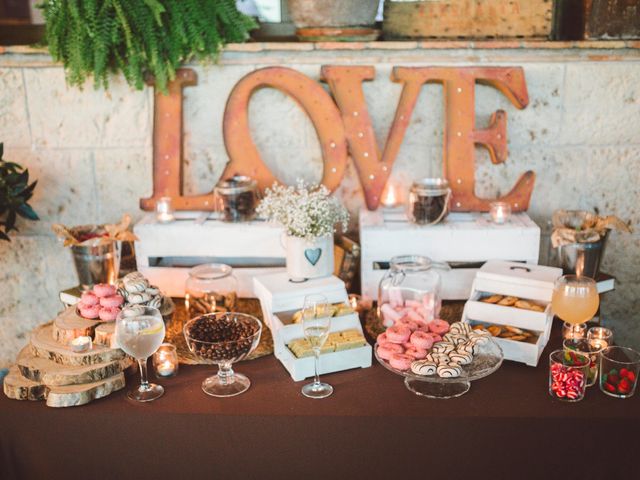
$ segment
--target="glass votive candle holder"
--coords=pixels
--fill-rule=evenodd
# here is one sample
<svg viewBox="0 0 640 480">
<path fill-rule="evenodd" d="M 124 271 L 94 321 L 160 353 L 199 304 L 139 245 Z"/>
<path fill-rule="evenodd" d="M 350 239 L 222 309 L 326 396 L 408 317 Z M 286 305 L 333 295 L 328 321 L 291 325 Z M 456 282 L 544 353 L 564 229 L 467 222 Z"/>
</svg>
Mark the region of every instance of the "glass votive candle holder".
<svg viewBox="0 0 640 480">
<path fill-rule="evenodd" d="M 604 349 L 592 344 L 586 337 L 581 339 L 566 339 L 563 343 L 563 347 L 565 351 L 575 352 L 588 357 L 590 361 L 589 365 L 587 383 L 587 387 L 595 385 L 597 378 L 599 354 Z"/>
<path fill-rule="evenodd" d="M 603 350 L 600 355 L 600 377 L 599 385 L 602 392 L 610 396 L 617 398 L 629 398 L 634 394 L 637 384 L 640 371 L 640 353 L 630 348 L 617 346 L 610 346 Z"/>
<path fill-rule="evenodd" d="M 157 378 L 164 378 L 176 376 L 178 372 L 179 361 L 176 346 L 169 343 L 163 343 L 153 355 L 152 364 L 153 362 L 154 371 Z"/>
<path fill-rule="evenodd" d="M 561 350 L 556 350 L 551 353 L 549 357 L 550 368 L 549 373 L 549 394 L 554 398 L 563 401 L 572 402 L 576 402 L 583 399 L 586 391 L 588 372 L 590 361 L 588 357 L 577 352 Z"/>
<path fill-rule="evenodd" d="M 492 221 L 497 224 L 503 224 L 507 222 L 511 214 L 511 207 L 509 203 L 503 202 L 490 202 L 490 211 L 489 213 Z"/>
<path fill-rule="evenodd" d="M 602 327 L 591 327 L 587 333 L 587 339 L 593 342 L 591 344 L 599 344 L 603 348 L 613 345 L 613 332 L 609 329 Z"/>
<path fill-rule="evenodd" d="M 587 331 L 587 325 L 583 323 L 584 324 L 579 324 L 575 325 L 564 321 L 562 331 L 562 335 L 563 339 L 581 339 L 586 337 Z"/>
<path fill-rule="evenodd" d="M 173 206 L 171 197 L 162 197 L 156 201 L 156 218 L 158 222 L 162 223 L 166 223 L 173 222 L 175 219 Z"/>
</svg>

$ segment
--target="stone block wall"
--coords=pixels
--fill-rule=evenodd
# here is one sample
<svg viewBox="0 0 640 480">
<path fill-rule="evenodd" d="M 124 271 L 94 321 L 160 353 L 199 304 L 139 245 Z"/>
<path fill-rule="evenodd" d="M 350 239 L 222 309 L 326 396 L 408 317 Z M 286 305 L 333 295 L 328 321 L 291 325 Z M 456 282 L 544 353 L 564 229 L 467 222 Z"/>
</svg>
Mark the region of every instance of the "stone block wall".
<svg viewBox="0 0 640 480">
<path fill-rule="evenodd" d="M 485 126 L 492 112 L 501 108 L 508 112 L 509 159 L 504 165 L 492 165 L 484 150 L 477 150 L 478 194 L 492 197 L 506 192 L 524 170 L 533 169 L 538 175 L 529 214 L 544 228 L 555 208 L 579 208 L 615 214 L 632 223 L 637 232 L 631 235 L 612 234 L 603 268 L 617 277 L 618 290 L 603 297 L 604 320 L 613 322 L 623 337 L 640 348 L 640 331 L 633 325 L 640 320 L 640 87 L 640 45 L 622 42 L 556 43 L 375 42 L 368 44 L 254 44 L 230 46 L 216 66 L 195 66 L 199 85 L 185 89 L 184 185 L 186 194 L 210 192 L 228 160 L 223 144 L 221 123 L 227 95 L 243 75 L 263 66 L 286 65 L 318 80 L 321 64 L 359 64 L 376 66 L 376 79 L 363 87 L 379 144 L 384 144 L 401 88 L 388 78 L 395 65 L 512 65 L 524 67 L 531 105 L 518 111 L 497 90 L 478 85 L 476 97 L 477 126 Z M 133 91 L 120 79 L 114 79 L 108 92 L 94 90 L 90 83 L 82 90 L 66 87 L 63 69 L 42 52 L 19 49 L 0 50 L 0 141 L 5 143 L 5 158 L 25 165 L 39 182 L 32 204 L 41 217 L 40 223 L 19 223 L 20 232 L 9 244 L 0 242 L 0 367 L 7 364 L 25 342 L 24 333 L 53 316 L 59 310 L 58 291 L 77 284 L 70 255 L 57 241 L 49 230 L 52 223 L 77 224 L 117 221 L 125 211 L 139 218 L 138 199 L 151 193 L 153 90 Z M 266 162 L 283 181 L 292 182 L 298 177 L 318 181 L 322 167 L 320 150 L 313 126 L 295 103 L 278 91 L 267 89 L 256 92 L 250 105 L 252 135 Z M 392 174 L 392 181 L 405 188 L 414 178 L 441 174 L 443 107 L 441 86 L 424 86 Z M 362 194 L 352 165 L 338 193 L 353 212 L 363 205 Z"/>
</svg>

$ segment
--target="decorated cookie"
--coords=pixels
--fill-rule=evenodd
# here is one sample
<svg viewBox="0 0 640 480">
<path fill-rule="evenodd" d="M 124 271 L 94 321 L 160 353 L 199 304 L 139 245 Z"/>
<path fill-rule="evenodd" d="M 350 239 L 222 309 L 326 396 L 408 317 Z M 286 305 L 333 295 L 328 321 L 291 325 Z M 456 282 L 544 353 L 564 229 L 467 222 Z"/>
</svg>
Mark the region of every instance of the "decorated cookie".
<svg viewBox="0 0 640 480">
<path fill-rule="evenodd" d="M 81 302 L 85 305 L 97 305 L 99 302 L 99 298 L 96 294 L 91 291 L 86 291 L 82 293 L 81 298 Z"/>
<path fill-rule="evenodd" d="M 115 295 L 112 295 L 100 298 L 100 305 L 103 307 L 120 307 L 124 302 L 124 298 L 117 294 L 113 294 Z"/>
<path fill-rule="evenodd" d="M 410 356 L 400 353 L 393 353 L 389 359 L 389 364 L 394 368 L 398 370 L 404 371 L 409 370 L 414 359 Z"/>
<path fill-rule="evenodd" d="M 465 335 L 450 333 L 448 333 L 443 336 L 443 341 L 444 341 L 457 345 L 464 343 L 468 340 L 468 337 Z"/>
<path fill-rule="evenodd" d="M 411 331 L 407 326 L 401 325 L 394 325 L 386 330 L 388 340 L 393 343 L 401 344 L 406 342 L 410 339 Z"/>
<path fill-rule="evenodd" d="M 469 323 L 463 322 L 456 322 L 451 324 L 450 328 L 450 332 L 454 334 L 459 334 L 468 335 L 472 330 L 472 328 Z"/>
<path fill-rule="evenodd" d="M 437 370 L 437 364 L 431 361 L 423 360 L 416 360 L 411 365 L 411 371 L 418 375 L 430 376 L 435 374 Z"/>
<path fill-rule="evenodd" d="M 96 296 L 101 298 L 104 297 L 108 296 L 113 295 L 116 293 L 116 287 L 112 285 L 108 284 L 96 284 L 93 288 L 93 292 Z"/>
<path fill-rule="evenodd" d="M 113 306 L 115 307 L 102 307 L 99 312 L 99 318 L 104 321 L 112 321 L 116 320 L 117 316 L 120 312 L 120 308 Z"/>
<path fill-rule="evenodd" d="M 151 296 L 145 292 L 144 291 L 137 293 L 139 292 L 133 292 L 129 291 L 129 294 L 127 299 L 130 304 L 142 304 L 150 301 L 151 300 Z"/>
<path fill-rule="evenodd" d="M 437 373 L 439 377 L 446 378 L 455 378 L 461 376 L 462 370 L 459 364 L 453 363 L 447 364 L 439 364 L 437 368 Z"/>
<path fill-rule="evenodd" d="M 437 342 L 433 345 L 432 349 L 434 353 L 445 353 L 447 354 L 455 350 L 456 346 L 451 343 L 443 341 L 439 342 Z"/>
<path fill-rule="evenodd" d="M 465 352 L 453 352 L 449 355 L 451 362 L 457 363 L 461 365 L 466 365 L 470 364 L 473 360 L 473 355 Z"/>
<path fill-rule="evenodd" d="M 82 317 L 89 319 L 94 319 L 98 318 L 100 309 L 100 305 L 87 305 L 81 302 L 78 305 L 78 309 Z"/>
<path fill-rule="evenodd" d="M 388 361 L 391 357 L 392 354 L 397 353 L 403 353 L 404 349 L 401 345 L 392 343 L 388 343 L 382 344 L 377 346 L 377 352 L 379 357 L 383 359 Z"/>
</svg>

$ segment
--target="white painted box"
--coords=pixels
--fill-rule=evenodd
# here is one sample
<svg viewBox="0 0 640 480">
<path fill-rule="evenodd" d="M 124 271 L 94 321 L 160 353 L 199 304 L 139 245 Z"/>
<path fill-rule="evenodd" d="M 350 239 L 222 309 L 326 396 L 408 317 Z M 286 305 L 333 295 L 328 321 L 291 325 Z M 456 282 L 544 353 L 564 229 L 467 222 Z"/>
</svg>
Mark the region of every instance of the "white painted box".
<svg viewBox="0 0 640 480">
<path fill-rule="evenodd" d="M 558 268 L 502 261 L 488 261 L 479 269 L 473 282 L 471 293 L 463 312 L 462 320 L 473 324 L 479 322 L 500 325 L 507 325 L 536 332 L 538 336 L 535 344 L 500 338 L 493 338 L 503 350 L 504 359 L 521 362 L 531 366 L 536 366 L 541 354 L 549 339 L 553 318 L 551 303 L 554 281 L 562 275 L 562 270 Z M 539 312 L 513 307 L 481 302 L 480 299 L 493 294 L 512 296 L 531 301 L 544 307 L 544 312 Z"/>
<path fill-rule="evenodd" d="M 292 283 L 285 273 L 257 275 L 254 279 L 254 294 L 260 301 L 264 319 L 271 331 L 274 341 L 274 353 L 296 382 L 314 375 L 314 358 L 297 358 L 289 349 L 287 345 L 292 340 L 304 337 L 302 323 L 292 323 L 293 314 L 303 308 L 305 295 L 323 294 L 330 303 L 347 302 L 348 297 L 343 281 L 334 276 L 310 280 L 300 283 Z M 330 373 L 349 369 L 370 367 L 372 362 L 372 348 L 368 344 L 362 347 L 338 352 L 321 354 L 320 367 L 321 373 Z M 362 329 L 358 315 L 354 313 L 332 318 L 330 333 L 354 329 L 362 333 Z"/>
<path fill-rule="evenodd" d="M 442 283 L 441 297 L 447 300 L 466 299 L 478 268 L 488 260 L 505 260 L 537 264 L 540 244 L 540 229 L 525 212 L 512 215 L 506 224 L 498 225 L 490 221 L 488 214 L 480 213 L 450 213 L 442 223 L 431 226 L 419 226 L 409 222 L 404 209 L 381 209 L 376 211 L 360 210 L 361 278 L 362 294 L 376 300 L 378 292 L 378 284 L 386 272 L 391 258 L 400 255 L 424 255 L 438 262 L 447 262 L 453 269 L 441 273 Z"/>
<path fill-rule="evenodd" d="M 153 284 L 158 286 L 166 295 L 177 297 L 184 297 L 184 290 L 189 268 L 202 263 L 223 263 L 232 266 L 234 275 L 238 281 L 238 295 L 242 297 L 251 297 L 253 293 L 253 277 L 257 274 L 272 272 L 283 272 L 285 268 L 285 252 L 281 241 L 282 229 L 269 223 L 258 221 L 231 223 L 217 220 L 214 213 L 209 218 L 198 212 L 177 212 L 175 222 L 162 224 L 156 221 L 155 214 L 147 214 L 133 227 L 138 239 L 135 243 L 137 267 Z"/>
</svg>

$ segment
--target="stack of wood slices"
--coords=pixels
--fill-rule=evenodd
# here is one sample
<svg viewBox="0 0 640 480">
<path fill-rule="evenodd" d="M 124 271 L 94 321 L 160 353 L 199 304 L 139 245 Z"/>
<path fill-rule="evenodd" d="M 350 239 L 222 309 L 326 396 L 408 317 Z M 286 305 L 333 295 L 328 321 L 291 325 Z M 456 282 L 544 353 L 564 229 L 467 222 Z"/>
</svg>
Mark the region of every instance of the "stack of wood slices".
<svg viewBox="0 0 640 480">
<path fill-rule="evenodd" d="M 53 322 L 40 326 L 31 332 L 29 344 L 19 353 L 15 364 L 4 379 L 4 394 L 10 398 L 21 400 L 46 400 L 46 404 L 51 407 L 65 407 L 81 405 L 106 396 L 125 387 L 124 371 L 134 363 L 122 350 L 114 347 L 114 336 L 115 322 L 85 319 L 78 314 L 76 305 L 64 310 Z M 72 346 L 72 340 L 86 335 L 93 339 L 93 347 L 81 352 L 77 351 Z"/>
</svg>

